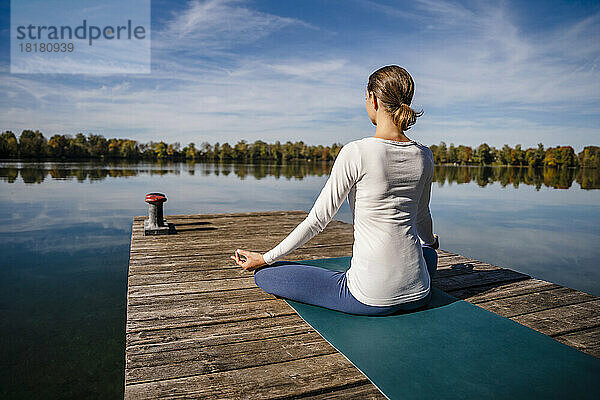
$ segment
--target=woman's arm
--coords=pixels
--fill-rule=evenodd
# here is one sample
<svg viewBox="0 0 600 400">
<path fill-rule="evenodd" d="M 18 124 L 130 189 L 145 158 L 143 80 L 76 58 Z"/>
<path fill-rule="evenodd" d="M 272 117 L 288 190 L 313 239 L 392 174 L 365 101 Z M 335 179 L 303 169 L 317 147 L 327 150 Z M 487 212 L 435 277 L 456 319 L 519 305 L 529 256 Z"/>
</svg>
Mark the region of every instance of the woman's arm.
<svg viewBox="0 0 600 400">
<path fill-rule="evenodd" d="M 418 234 L 420 238 L 422 246 L 428 246 L 432 247 L 436 245 L 437 238 L 433 233 L 433 224 L 429 206 L 431 194 L 431 190 L 433 175 L 433 171 L 430 171 L 424 185 L 418 206 L 417 221 L 416 220 Z"/>
<path fill-rule="evenodd" d="M 361 169 L 360 153 L 354 142 L 350 142 L 341 148 L 335 161 L 330 175 L 308 215 L 292 232 L 275 247 L 263 255 L 264 260 L 267 264 L 271 264 L 304 244 L 325 228 L 337 212 L 347 196 L 352 186 L 358 181 Z"/>
</svg>

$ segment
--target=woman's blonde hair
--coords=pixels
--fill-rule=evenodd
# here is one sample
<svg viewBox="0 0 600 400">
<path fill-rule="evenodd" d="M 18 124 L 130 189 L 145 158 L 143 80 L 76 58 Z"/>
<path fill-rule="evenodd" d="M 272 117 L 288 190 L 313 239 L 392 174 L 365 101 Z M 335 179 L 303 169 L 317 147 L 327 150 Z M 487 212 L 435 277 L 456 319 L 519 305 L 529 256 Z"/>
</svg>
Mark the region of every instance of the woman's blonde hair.
<svg viewBox="0 0 600 400">
<path fill-rule="evenodd" d="M 417 118 L 423 115 L 423 110 L 417 113 L 410 106 L 414 92 L 414 82 L 410 74 L 403 68 L 396 65 L 390 65 L 381 68 L 371 74 L 368 81 L 367 88 L 368 93 L 373 92 L 380 102 L 386 111 L 390 113 L 395 124 L 402 131 L 406 131 L 415 123 Z"/>
</svg>

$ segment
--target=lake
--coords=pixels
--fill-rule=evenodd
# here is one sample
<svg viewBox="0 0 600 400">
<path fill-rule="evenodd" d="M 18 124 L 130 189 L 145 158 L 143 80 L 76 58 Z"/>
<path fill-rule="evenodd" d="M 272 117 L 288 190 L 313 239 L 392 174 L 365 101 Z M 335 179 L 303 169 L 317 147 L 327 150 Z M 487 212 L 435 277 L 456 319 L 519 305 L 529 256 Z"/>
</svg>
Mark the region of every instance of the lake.
<svg viewBox="0 0 600 400">
<path fill-rule="evenodd" d="M 165 215 L 275 210 L 310 210 L 327 179 L 332 163 L 249 164 L 167 163 L 40 163 L 0 161 L 0 290 L 2 365 L 1 398 L 28 398 L 49 397 L 72 398 L 123 398 L 127 271 L 132 217 L 148 214 L 144 194 L 158 190 L 166 194 Z M 435 232 L 440 236 L 440 248 L 600 296 L 600 245 L 600 170 L 562 170 L 501 167 L 436 166 L 431 205 Z M 351 210 L 346 201 L 334 219 L 351 222 Z"/>
</svg>

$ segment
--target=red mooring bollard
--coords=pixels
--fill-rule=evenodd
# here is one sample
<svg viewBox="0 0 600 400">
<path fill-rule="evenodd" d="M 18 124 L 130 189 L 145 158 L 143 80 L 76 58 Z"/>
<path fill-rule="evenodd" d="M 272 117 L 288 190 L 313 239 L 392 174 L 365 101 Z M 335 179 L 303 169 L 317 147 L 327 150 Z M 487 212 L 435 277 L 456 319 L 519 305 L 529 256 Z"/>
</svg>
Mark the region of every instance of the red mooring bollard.
<svg viewBox="0 0 600 400">
<path fill-rule="evenodd" d="M 168 234 L 172 232 L 169 225 L 163 217 L 163 203 L 167 201 L 166 196 L 162 193 L 147 193 L 144 200 L 149 204 L 149 219 L 144 221 L 144 235 L 151 235 Z"/>
</svg>

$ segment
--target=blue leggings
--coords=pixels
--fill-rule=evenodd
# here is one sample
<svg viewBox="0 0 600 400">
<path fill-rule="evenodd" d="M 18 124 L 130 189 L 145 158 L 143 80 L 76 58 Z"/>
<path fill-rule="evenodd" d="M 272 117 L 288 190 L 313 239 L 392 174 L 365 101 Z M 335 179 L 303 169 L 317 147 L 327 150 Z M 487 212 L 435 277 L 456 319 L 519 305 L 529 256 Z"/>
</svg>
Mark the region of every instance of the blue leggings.
<svg viewBox="0 0 600 400">
<path fill-rule="evenodd" d="M 346 277 L 346 271 L 334 271 L 311 265 L 281 261 L 277 261 L 273 264 L 257 268 L 254 272 L 255 283 L 266 292 L 284 298 L 352 314 L 367 315 L 384 315 L 393 313 L 399 310 L 413 310 L 426 305 L 431 300 L 431 290 L 425 298 L 414 301 L 392 306 L 372 306 L 364 304 L 355 298 L 348 289 Z M 433 277 L 437 269 L 437 254 L 435 250 L 429 247 L 423 247 L 423 252 L 430 277 Z"/>
</svg>

